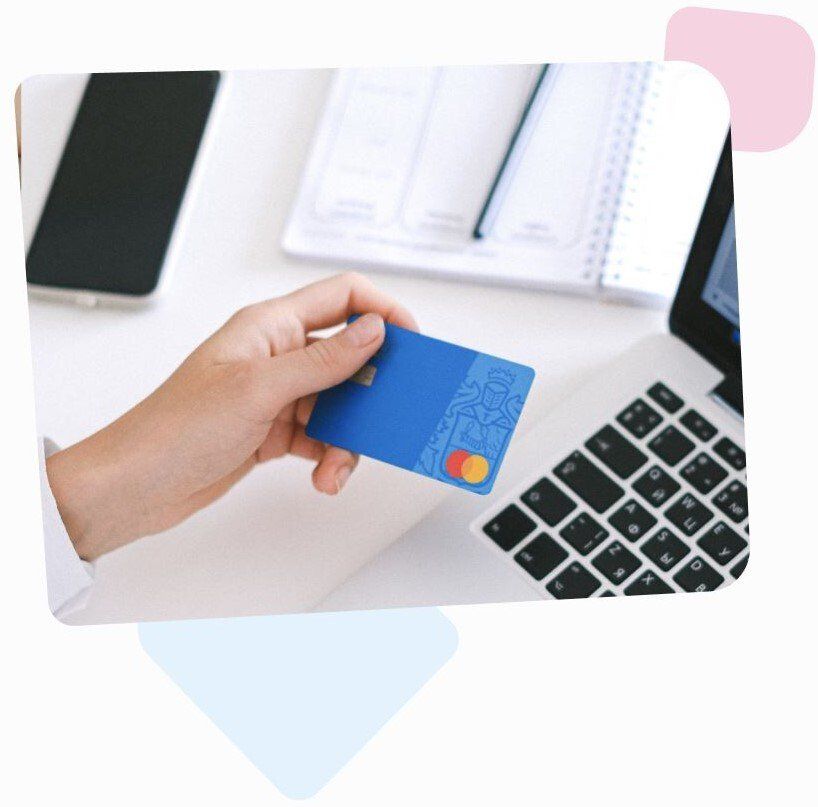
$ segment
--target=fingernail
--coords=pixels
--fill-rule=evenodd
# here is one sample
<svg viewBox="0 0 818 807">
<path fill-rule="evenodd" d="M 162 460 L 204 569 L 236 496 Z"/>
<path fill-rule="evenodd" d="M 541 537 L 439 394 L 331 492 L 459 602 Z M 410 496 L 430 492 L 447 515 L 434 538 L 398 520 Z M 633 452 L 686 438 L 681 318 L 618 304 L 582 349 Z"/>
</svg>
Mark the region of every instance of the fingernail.
<svg viewBox="0 0 818 807">
<path fill-rule="evenodd" d="M 374 314 L 367 314 L 360 317 L 347 327 L 343 333 L 343 338 L 353 347 L 364 347 L 379 338 L 382 334 L 384 330 L 384 326 L 382 318 L 378 315 Z"/>
<path fill-rule="evenodd" d="M 338 471 L 335 478 L 337 490 L 337 493 L 341 491 L 348 480 L 353 470 L 348 466 L 342 466 Z"/>
</svg>

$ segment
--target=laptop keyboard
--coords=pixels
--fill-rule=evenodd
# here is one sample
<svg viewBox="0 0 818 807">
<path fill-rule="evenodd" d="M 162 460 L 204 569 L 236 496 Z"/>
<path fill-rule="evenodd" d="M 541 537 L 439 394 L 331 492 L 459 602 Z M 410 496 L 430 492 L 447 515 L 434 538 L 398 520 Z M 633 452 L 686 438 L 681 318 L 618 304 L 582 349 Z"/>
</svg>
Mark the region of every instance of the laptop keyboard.
<svg viewBox="0 0 818 807">
<path fill-rule="evenodd" d="M 711 591 L 740 576 L 746 567 L 749 551 L 745 452 L 663 383 L 658 381 L 532 486 L 481 521 L 483 532 L 535 582 L 557 599 Z"/>
</svg>

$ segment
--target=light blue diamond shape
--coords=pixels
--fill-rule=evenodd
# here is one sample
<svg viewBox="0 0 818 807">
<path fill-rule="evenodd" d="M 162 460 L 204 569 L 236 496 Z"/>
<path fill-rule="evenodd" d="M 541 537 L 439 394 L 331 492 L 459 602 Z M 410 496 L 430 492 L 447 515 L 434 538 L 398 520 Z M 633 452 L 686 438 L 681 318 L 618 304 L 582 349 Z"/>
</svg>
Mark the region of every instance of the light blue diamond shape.
<svg viewBox="0 0 818 807">
<path fill-rule="evenodd" d="M 140 624 L 139 633 L 143 648 L 284 795 L 293 798 L 307 798 L 317 793 L 451 657 L 458 643 L 456 628 L 437 608 L 152 623 Z"/>
</svg>

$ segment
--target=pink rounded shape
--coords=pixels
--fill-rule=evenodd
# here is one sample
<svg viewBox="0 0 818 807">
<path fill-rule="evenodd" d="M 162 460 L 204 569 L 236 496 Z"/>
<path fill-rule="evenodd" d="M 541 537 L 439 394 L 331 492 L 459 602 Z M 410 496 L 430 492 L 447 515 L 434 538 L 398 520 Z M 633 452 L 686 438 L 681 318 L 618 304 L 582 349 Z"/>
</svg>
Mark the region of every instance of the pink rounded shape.
<svg viewBox="0 0 818 807">
<path fill-rule="evenodd" d="M 811 113 L 815 56 L 813 44 L 807 32 L 792 20 L 778 16 L 690 7 L 676 12 L 667 24 L 665 59 L 693 62 L 708 70 L 722 83 L 730 102 L 733 150 L 768 151 L 784 146 L 795 138 L 805 125 Z"/>
</svg>

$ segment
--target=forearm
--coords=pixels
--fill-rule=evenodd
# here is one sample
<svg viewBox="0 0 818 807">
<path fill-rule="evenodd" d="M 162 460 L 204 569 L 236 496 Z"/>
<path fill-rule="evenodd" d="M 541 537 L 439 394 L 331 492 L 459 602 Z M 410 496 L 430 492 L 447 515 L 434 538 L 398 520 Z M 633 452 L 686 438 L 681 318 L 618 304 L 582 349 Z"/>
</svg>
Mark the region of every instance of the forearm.
<svg viewBox="0 0 818 807">
<path fill-rule="evenodd" d="M 122 472 L 124 467 L 111 459 L 116 453 L 111 451 L 111 436 L 104 430 L 73 446 L 53 454 L 46 461 L 47 477 L 62 521 L 79 556 L 86 560 L 94 560 L 104 553 L 117 548 L 138 537 L 129 529 L 132 494 L 127 479 Z"/>
</svg>

